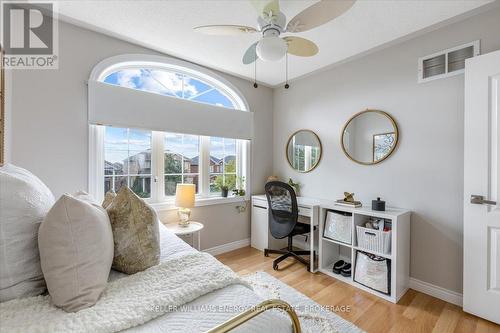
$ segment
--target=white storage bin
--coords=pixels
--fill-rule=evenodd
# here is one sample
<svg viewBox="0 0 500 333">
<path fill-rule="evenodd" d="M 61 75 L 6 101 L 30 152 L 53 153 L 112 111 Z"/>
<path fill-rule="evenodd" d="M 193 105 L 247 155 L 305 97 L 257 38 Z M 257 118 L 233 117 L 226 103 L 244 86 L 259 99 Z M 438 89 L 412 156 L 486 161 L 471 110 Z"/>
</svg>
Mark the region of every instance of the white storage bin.
<svg viewBox="0 0 500 333">
<path fill-rule="evenodd" d="M 360 226 L 356 226 L 358 247 L 366 250 L 384 254 L 390 254 L 391 250 L 391 231 L 381 231 Z"/>
<path fill-rule="evenodd" d="M 348 244 L 352 244 L 352 214 L 348 213 L 332 211 L 328 211 L 325 222 L 323 236 L 330 239 L 342 242 Z"/>
<path fill-rule="evenodd" d="M 389 295 L 391 294 L 391 287 L 390 289 L 391 281 L 390 277 L 391 275 L 391 260 L 371 254 L 357 251 L 356 262 L 354 270 L 354 281 L 372 289 L 383 293 Z"/>
</svg>

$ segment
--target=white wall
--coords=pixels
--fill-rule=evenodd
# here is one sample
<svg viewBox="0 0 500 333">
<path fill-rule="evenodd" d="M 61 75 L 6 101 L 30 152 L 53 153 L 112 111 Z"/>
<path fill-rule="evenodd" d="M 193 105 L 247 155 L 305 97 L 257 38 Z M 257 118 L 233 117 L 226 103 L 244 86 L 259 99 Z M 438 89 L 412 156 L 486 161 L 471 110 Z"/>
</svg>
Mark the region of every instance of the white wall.
<svg viewBox="0 0 500 333">
<path fill-rule="evenodd" d="M 335 199 L 341 197 L 343 191 L 352 191 L 364 202 L 380 196 L 391 205 L 413 209 L 411 276 L 456 291 L 462 290 L 463 104 L 463 75 L 417 85 L 417 59 L 421 56 L 480 38 L 483 53 L 500 48 L 500 8 L 491 11 L 327 71 L 293 82 L 289 90 L 277 88 L 273 91 L 265 87 L 253 88 L 250 82 L 220 73 L 241 90 L 255 113 L 255 134 L 253 144 L 252 193 L 261 193 L 266 179 L 271 172 L 302 182 L 302 195 Z M 129 43 L 61 22 L 60 31 L 60 70 L 21 70 L 13 72 L 7 83 L 8 127 L 8 155 L 11 162 L 31 170 L 47 183 L 56 195 L 87 188 L 88 135 L 87 130 L 87 89 L 84 83 L 94 65 L 105 58 L 124 53 L 158 53 Z M 381 109 L 393 115 L 400 126 L 400 143 L 393 156 L 379 165 L 363 166 L 355 164 L 343 155 L 340 146 L 340 130 L 351 115 L 367 108 Z M 197 208 L 192 215 L 206 224 L 202 239 L 202 247 L 207 248 L 249 237 L 249 213 L 238 214 L 233 204 Z M 323 159 L 313 173 L 297 174 L 287 165 L 284 149 L 289 135 L 301 127 L 314 130 L 322 140 L 324 152 Z M 162 212 L 164 218 L 175 219 L 174 212 Z"/>
<path fill-rule="evenodd" d="M 87 189 L 88 149 L 87 102 L 87 87 L 85 83 L 93 67 L 102 60 L 111 56 L 128 53 L 136 53 L 159 54 L 150 50 L 110 37 L 65 23 L 60 22 L 59 33 L 60 65 L 58 70 L 14 70 L 7 86 L 10 92 L 7 96 L 11 110 L 8 129 L 10 162 L 28 169 L 41 178 L 51 189 L 56 197 L 66 192 L 71 193 L 80 189 Z M 252 83 L 226 74 L 218 73 L 235 85 L 244 95 L 254 113 L 255 133 L 252 148 L 252 154 L 255 162 L 252 169 L 251 185 L 254 192 L 261 192 L 265 181 L 272 170 L 272 147 L 269 143 L 272 139 L 272 89 L 260 86 L 258 90 L 253 88 Z M 219 207 L 225 214 L 215 214 L 216 208 L 205 207 L 194 210 L 194 216 L 206 224 L 205 237 L 202 241 L 204 249 L 249 237 L 249 214 L 238 214 L 235 208 L 236 204 Z M 214 237 L 220 232 L 224 233 L 224 237 Z M 166 215 L 173 219 L 176 216 Z"/>
<path fill-rule="evenodd" d="M 388 205 L 413 209 L 411 233 L 411 276 L 418 279 L 458 292 L 462 291 L 462 211 L 463 185 L 463 112 L 464 84 L 463 75 L 417 85 L 417 59 L 422 56 L 481 38 L 482 53 L 486 53 L 500 48 L 500 8 L 485 13 L 446 27 L 329 70 L 291 83 L 290 89 L 276 88 L 274 97 L 274 172 L 286 179 L 290 177 L 302 184 L 301 195 L 333 199 L 341 198 L 344 191 L 354 192 L 359 200 L 369 201 L 379 196 L 387 201 Z M 400 141 L 397 149 L 391 157 L 378 165 L 366 166 L 355 164 L 344 155 L 340 146 L 340 132 L 345 122 L 355 113 L 368 108 L 384 110 L 394 117 L 400 127 Z M 284 148 L 290 134 L 301 128 L 311 129 L 318 134 L 323 143 L 324 155 L 318 167 L 312 173 L 302 174 L 293 171 L 286 162 Z"/>
</svg>

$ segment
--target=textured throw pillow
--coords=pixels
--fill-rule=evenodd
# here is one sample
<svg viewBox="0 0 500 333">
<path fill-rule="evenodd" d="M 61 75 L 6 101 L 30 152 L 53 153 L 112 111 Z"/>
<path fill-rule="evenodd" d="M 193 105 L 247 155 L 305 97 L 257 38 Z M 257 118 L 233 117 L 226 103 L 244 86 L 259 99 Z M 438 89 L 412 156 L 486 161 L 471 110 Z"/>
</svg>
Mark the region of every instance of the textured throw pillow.
<svg viewBox="0 0 500 333">
<path fill-rule="evenodd" d="M 160 256 L 159 233 L 158 219 L 155 211 L 146 203 L 127 187 L 122 187 L 118 192 L 111 204 L 106 209 L 110 218 L 113 231 L 114 249 L 113 269 L 129 274 L 133 274 L 158 264 Z"/>
<path fill-rule="evenodd" d="M 95 304 L 106 286 L 113 258 L 113 239 L 111 227 L 107 212 L 85 192 L 78 192 L 72 196 L 64 195 L 57 201 L 49 212 L 40 227 L 38 239 L 42 269 L 53 304 L 68 312 L 75 312 Z"/>
<path fill-rule="evenodd" d="M 102 205 L 102 207 L 106 209 L 112 202 L 116 196 L 116 194 L 114 192 L 110 191 L 108 191 L 105 195 Z"/>
<path fill-rule="evenodd" d="M 0 167 L 0 302 L 12 299 L 38 295 L 44 292 L 46 288 L 41 268 L 37 240 L 37 235 L 40 224 L 55 201 L 51 192 L 43 182 L 28 171 L 10 164 Z"/>
</svg>

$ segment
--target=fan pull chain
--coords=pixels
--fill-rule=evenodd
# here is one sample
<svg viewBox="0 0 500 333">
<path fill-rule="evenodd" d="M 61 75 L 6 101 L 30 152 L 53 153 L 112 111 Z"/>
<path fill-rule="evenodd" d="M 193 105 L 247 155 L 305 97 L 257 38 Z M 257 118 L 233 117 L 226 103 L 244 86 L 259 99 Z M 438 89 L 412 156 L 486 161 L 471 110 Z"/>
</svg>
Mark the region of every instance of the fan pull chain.
<svg viewBox="0 0 500 333">
<path fill-rule="evenodd" d="M 258 58 L 256 57 L 255 56 L 254 67 L 254 82 L 253 86 L 254 88 L 258 88 L 257 79 L 256 80 L 257 72 L 257 62 Z"/>
<path fill-rule="evenodd" d="M 285 84 L 284 88 L 287 89 L 290 87 L 288 83 L 288 52 L 286 52 L 285 57 L 286 68 L 285 71 Z"/>
</svg>

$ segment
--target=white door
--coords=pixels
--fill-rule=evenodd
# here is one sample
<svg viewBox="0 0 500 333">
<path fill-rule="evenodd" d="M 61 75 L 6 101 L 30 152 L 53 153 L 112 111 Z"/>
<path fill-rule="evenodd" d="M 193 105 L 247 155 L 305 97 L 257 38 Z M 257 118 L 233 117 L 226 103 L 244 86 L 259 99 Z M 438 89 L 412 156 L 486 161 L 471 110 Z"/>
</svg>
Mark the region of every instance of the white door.
<svg viewBox="0 0 500 333">
<path fill-rule="evenodd" d="M 466 60 L 465 77 L 465 125 L 464 158 L 464 276 L 463 287 L 463 310 L 500 324 L 500 164 L 500 50 Z"/>
</svg>

